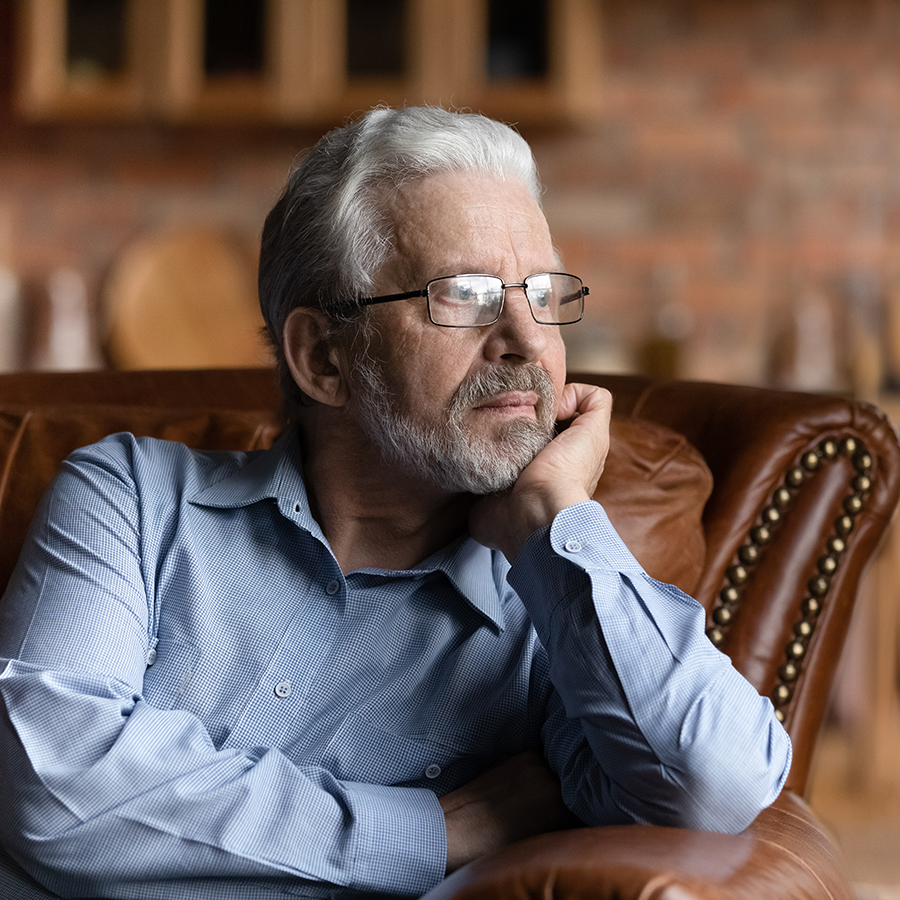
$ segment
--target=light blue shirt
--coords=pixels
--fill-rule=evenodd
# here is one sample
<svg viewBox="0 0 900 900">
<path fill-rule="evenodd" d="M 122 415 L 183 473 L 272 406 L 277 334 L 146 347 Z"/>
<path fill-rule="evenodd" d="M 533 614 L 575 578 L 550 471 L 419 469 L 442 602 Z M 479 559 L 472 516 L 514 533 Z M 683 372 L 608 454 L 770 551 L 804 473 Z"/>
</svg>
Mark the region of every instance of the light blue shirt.
<svg viewBox="0 0 900 900">
<path fill-rule="evenodd" d="M 468 782 L 501 754 L 540 750 L 561 779 L 566 803 L 587 824 L 650 822 L 725 831 L 740 831 L 778 795 L 790 766 L 790 742 L 771 708 L 706 639 L 701 605 L 643 573 L 596 502 L 571 507 L 530 538 L 516 565 L 464 536 L 409 571 L 365 569 L 344 575 L 308 507 L 296 435 L 288 433 L 270 452 L 200 453 L 175 443 L 117 435 L 72 455 L 41 505 L 0 614 L 0 837 L 8 850 L 43 883 L 60 894 L 155 900 L 349 896 L 356 892 L 418 896 L 444 877 L 447 835 L 437 797 Z"/>
</svg>

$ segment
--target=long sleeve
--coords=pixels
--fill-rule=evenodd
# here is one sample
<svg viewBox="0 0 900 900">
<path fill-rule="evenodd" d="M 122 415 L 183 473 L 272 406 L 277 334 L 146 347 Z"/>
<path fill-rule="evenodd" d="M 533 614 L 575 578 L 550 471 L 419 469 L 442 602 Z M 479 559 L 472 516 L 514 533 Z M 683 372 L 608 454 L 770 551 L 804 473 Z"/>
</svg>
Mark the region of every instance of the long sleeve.
<svg viewBox="0 0 900 900">
<path fill-rule="evenodd" d="M 157 708 L 144 697 L 144 678 L 154 673 L 155 586 L 168 562 L 149 553 L 153 537 L 141 527 L 153 497 L 139 495 L 117 448 L 70 461 L 35 519 L 29 543 L 4 600 L 0 668 L 0 807 L 0 834 L 7 849 L 45 885 L 64 896 L 166 897 L 235 897 L 280 895 L 287 885 L 316 896 L 315 884 L 415 896 L 431 888 L 444 874 L 447 836 L 435 793 L 423 788 L 381 786 L 338 779 L 321 766 L 297 764 L 271 745 L 217 746 L 199 717 L 188 710 Z M 221 679 L 241 681 L 223 650 Z M 173 643 L 169 658 L 191 653 L 191 645 Z"/>
<path fill-rule="evenodd" d="M 790 739 L 775 718 L 773 709 L 705 637 L 703 607 L 678 589 L 649 578 L 624 545 L 599 505 L 591 501 L 562 511 L 550 527 L 532 536 L 508 578 L 526 606 L 550 661 L 550 677 L 558 695 L 543 732 L 549 760 L 560 771 L 568 805 L 587 822 L 634 821 L 733 832 L 741 831 L 778 795 L 788 774 L 791 757 Z M 576 728 L 582 730 L 588 744 L 575 744 Z"/>
</svg>

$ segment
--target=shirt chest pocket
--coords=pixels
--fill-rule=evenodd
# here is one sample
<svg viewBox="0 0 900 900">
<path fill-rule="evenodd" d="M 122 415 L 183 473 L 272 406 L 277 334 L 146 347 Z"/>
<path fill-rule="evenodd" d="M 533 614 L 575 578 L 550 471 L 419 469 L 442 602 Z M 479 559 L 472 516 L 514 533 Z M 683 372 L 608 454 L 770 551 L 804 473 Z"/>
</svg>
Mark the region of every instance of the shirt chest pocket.
<svg viewBox="0 0 900 900">
<path fill-rule="evenodd" d="M 429 788 L 440 795 L 463 785 L 486 769 L 500 756 L 526 747 L 506 746 L 503 740 L 482 740 L 477 734 L 468 735 L 473 739 L 468 741 L 462 731 L 453 735 L 453 740 L 447 741 L 432 734 L 404 734 L 393 728 L 375 722 L 363 712 L 347 718 L 326 746 L 318 762 L 339 779 L 389 785 Z"/>
</svg>

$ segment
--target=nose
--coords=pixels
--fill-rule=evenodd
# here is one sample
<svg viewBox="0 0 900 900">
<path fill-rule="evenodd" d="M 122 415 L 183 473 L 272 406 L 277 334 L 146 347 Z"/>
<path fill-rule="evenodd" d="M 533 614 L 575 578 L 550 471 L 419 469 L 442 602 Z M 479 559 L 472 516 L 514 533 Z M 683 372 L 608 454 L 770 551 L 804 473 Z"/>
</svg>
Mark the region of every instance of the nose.
<svg viewBox="0 0 900 900">
<path fill-rule="evenodd" d="M 540 359 L 549 342 L 558 332 L 558 326 L 540 324 L 533 318 L 523 285 L 518 284 L 508 284 L 504 289 L 504 303 L 498 321 L 486 329 L 485 354 L 491 362 L 516 362 L 533 363 Z"/>
</svg>

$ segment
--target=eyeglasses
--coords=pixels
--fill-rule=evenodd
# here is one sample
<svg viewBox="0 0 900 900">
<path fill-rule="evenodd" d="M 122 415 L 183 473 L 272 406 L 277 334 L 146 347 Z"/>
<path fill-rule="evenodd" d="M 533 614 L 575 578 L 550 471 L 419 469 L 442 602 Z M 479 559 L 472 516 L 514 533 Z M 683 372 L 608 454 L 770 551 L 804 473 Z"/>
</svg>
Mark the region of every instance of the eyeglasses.
<svg viewBox="0 0 900 900">
<path fill-rule="evenodd" d="M 353 305 L 363 306 L 419 297 L 426 297 L 429 319 L 433 324 L 445 327 L 475 327 L 491 325 L 498 321 L 503 308 L 506 288 L 520 288 L 524 290 L 532 316 L 537 323 L 549 325 L 573 324 L 583 319 L 584 297 L 590 292 L 578 277 L 563 273 L 542 273 L 529 276 L 521 283 L 504 283 L 499 276 L 480 274 L 465 274 L 431 279 L 423 290 L 357 299 Z"/>
</svg>

